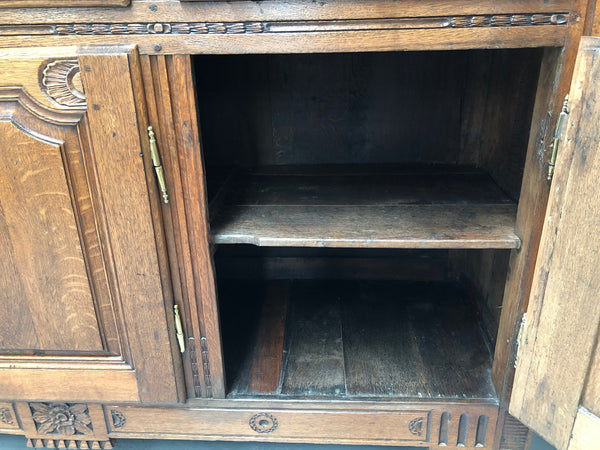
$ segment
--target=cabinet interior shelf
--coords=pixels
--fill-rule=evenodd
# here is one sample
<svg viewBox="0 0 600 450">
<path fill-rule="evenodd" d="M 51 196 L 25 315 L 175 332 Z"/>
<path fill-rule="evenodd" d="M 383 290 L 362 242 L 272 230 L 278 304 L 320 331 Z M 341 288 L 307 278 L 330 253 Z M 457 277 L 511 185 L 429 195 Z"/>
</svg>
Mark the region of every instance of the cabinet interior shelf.
<svg viewBox="0 0 600 450">
<path fill-rule="evenodd" d="M 229 359 L 226 368 L 230 384 L 229 397 L 322 398 L 440 398 L 473 399 L 497 401 L 491 378 L 491 353 L 475 310 L 461 286 L 451 282 L 352 281 L 326 280 L 272 280 L 259 282 L 243 281 L 225 283 L 219 288 L 224 320 L 224 350 Z"/>
<path fill-rule="evenodd" d="M 519 248 L 520 240 L 514 231 L 516 205 L 493 181 L 485 172 L 470 167 L 442 166 L 271 166 L 231 173 L 221 185 L 211 202 L 211 228 L 213 244 L 249 244 L 267 246 L 375 248 Z"/>
</svg>

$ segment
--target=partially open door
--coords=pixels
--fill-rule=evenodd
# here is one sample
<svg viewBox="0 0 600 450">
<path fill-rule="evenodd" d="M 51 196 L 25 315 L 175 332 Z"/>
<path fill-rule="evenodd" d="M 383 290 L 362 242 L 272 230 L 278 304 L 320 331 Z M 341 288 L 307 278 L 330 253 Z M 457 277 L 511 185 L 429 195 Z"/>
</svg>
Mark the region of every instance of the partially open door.
<svg viewBox="0 0 600 450">
<path fill-rule="evenodd" d="M 571 435 L 576 416 L 580 420 L 582 412 L 599 415 L 600 401 L 588 392 L 599 392 L 598 379 L 593 375 L 598 370 L 592 362 L 597 343 L 600 319 L 600 38 L 584 37 L 581 42 L 569 99 L 570 114 L 567 118 L 559 149 L 558 158 L 547 211 L 526 322 L 521 341 L 513 390 L 509 409 L 512 414 L 559 449 L 580 448 Z M 584 433 L 597 433 L 592 420 L 585 423 L 591 424 Z"/>
</svg>

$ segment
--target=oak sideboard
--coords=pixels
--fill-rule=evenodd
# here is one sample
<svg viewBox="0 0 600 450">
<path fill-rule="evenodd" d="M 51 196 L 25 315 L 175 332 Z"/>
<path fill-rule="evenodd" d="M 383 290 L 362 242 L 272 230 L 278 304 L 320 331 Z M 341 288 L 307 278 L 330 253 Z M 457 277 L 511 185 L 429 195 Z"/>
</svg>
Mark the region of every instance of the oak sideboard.
<svg viewBox="0 0 600 450">
<path fill-rule="evenodd" d="M 441 448 L 528 449 L 532 430 L 561 450 L 600 449 L 600 238 L 600 37 L 600 15 L 593 0 L 277 0 L 265 1 L 91 0 L 0 0 L 0 433 L 22 434 L 33 448 L 109 448 L 128 438 L 363 444 Z"/>
</svg>

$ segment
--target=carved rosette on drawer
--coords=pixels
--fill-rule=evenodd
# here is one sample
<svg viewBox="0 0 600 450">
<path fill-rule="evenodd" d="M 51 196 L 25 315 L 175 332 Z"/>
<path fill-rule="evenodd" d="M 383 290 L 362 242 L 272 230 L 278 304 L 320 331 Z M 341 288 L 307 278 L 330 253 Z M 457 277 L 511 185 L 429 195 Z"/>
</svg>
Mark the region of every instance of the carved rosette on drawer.
<svg viewBox="0 0 600 450">
<path fill-rule="evenodd" d="M 270 433 L 276 430 L 279 424 L 277 419 L 274 415 L 267 413 L 259 413 L 252 416 L 249 421 L 249 424 L 252 429 L 258 433 Z"/>
<path fill-rule="evenodd" d="M 82 108 L 86 108 L 86 101 L 79 67 L 76 59 L 69 59 L 65 60 L 57 60 L 49 62 L 42 71 L 42 75 L 41 84 L 47 96 L 54 102 L 63 107 Z"/>
<path fill-rule="evenodd" d="M 113 427 L 116 429 L 124 427 L 126 423 L 126 419 L 125 415 L 121 412 L 114 409 L 110 411 L 113 424 Z"/>
<path fill-rule="evenodd" d="M 29 405 L 32 413 L 32 417 L 38 433 L 43 434 L 55 434 L 63 436 L 85 435 L 93 435 L 92 420 L 88 413 L 88 406 L 84 404 L 50 403 L 30 403 Z"/>
<path fill-rule="evenodd" d="M 419 417 L 414 419 L 410 421 L 408 426 L 409 430 L 413 435 L 417 436 L 421 436 L 423 432 L 423 424 L 424 420 L 423 417 Z"/>
</svg>

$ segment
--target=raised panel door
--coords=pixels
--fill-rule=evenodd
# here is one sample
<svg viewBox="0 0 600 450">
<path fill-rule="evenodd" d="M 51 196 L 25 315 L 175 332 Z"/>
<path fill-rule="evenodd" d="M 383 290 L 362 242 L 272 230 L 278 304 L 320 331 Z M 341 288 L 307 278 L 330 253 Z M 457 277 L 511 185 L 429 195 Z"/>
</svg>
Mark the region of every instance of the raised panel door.
<svg viewBox="0 0 600 450">
<path fill-rule="evenodd" d="M 0 88 L 0 348 L 0 398 L 22 400 L 175 402 L 182 398 L 180 359 L 174 345 L 168 274 L 161 259 L 161 227 L 144 163 L 147 146 L 142 130 L 148 125 L 141 94 L 139 61 L 135 49 L 118 47 L 76 56 L 74 49 L 28 49 L 3 52 L 0 67 L 9 75 L 7 86 Z"/>
</svg>

